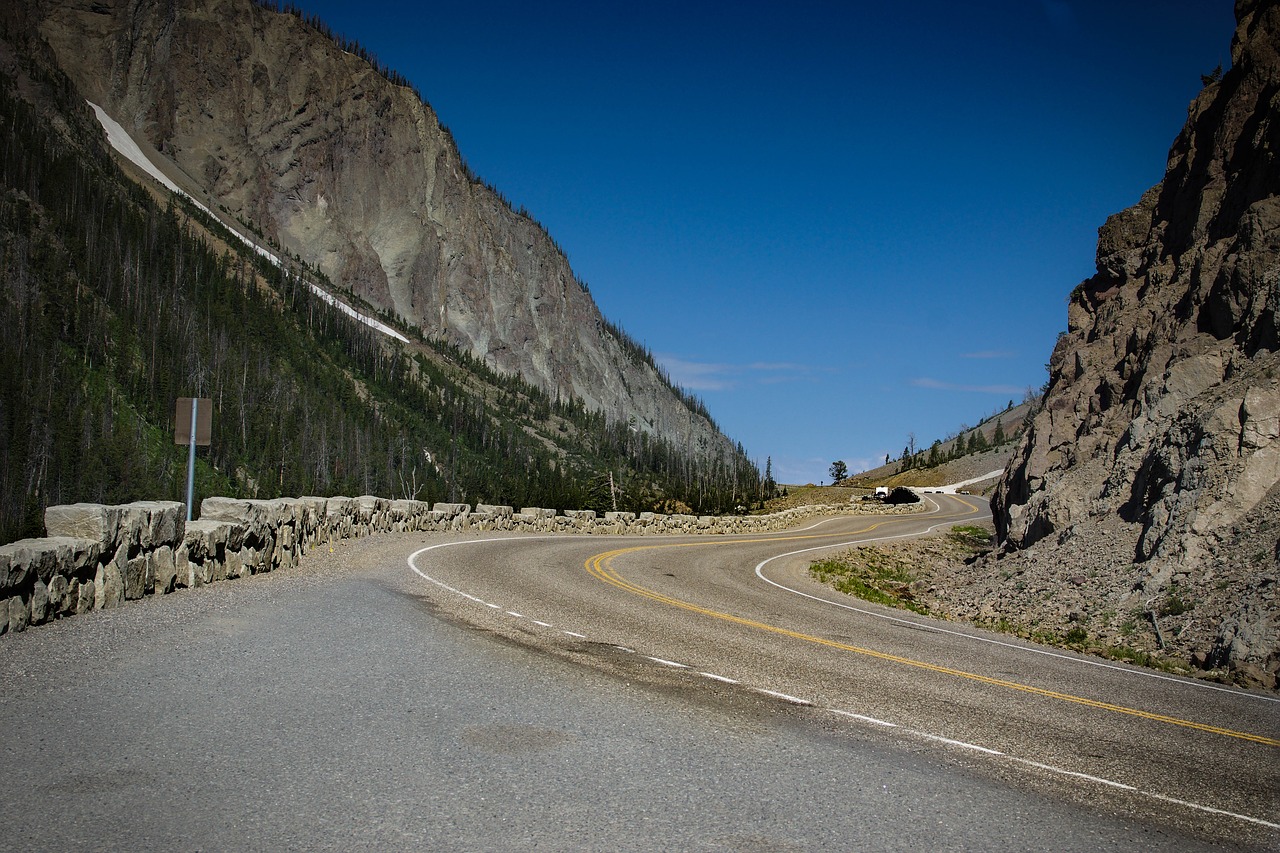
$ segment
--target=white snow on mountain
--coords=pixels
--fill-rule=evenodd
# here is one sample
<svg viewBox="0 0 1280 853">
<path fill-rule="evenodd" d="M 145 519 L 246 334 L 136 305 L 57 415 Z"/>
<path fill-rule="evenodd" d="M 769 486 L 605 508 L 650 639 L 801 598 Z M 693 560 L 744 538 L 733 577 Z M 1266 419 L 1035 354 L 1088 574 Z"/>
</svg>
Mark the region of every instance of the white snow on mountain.
<svg viewBox="0 0 1280 853">
<path fill-rule="evenodd" d="M 137 144 L 126 130 L 99 106 L 87 101 L 103 127 L 109 142 L 115 150 L 171 191 L 188 199 L 197 207 L 216 219 L 219 219 L 210 209 L 180 188 L 162 172 Z M 316 284 L 308 282 L 309 287 L 316 296 L 367 326 L 407 344 L 409 339 L 390 326 L 346 304 Z M 279 257 L 232 228 L 228 229 L 257 252 L 270 260 L 277 266 L 282 266 Z"/>
</svg>

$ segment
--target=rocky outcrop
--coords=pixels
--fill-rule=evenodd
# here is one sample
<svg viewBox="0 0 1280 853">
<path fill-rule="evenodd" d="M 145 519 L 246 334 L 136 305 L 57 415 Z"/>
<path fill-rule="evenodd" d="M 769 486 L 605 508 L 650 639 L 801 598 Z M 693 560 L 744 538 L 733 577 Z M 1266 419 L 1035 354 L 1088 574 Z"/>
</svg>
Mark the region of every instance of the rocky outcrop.
<svg viewBox="0 0 1280 853">
<path fill-rule="evenodd" d="M 1280 511 L 1280 139 L 1280 5 L 1239 0 L 1231 70 L 1208 84 L 1191 105 L 1187 124 L 1171 148 L 1166 177 L 1133 207 L 1110 218 L 1100 230 L 1096 275 L 1076 288 L 1069 305 L 1068 324 L 1050 359 L 1050 382 L 1041 409 L 996 492 L 993 508 L 998 536 L 1019 572 L 1035 563 L 1027 549 L 1074 560 L 1067 570 L 1099 591 L 1097 632 L 1129 614 L 1150 612 L 1172 596 L 1179 602 L 1157 641 L 1206 665 L 1249 666 L 1272 680 L 1280 664 Z"/>
<path fill-rule="evenodd" d="M 120 0 L 91 3 L 75 0 L 39 2 L 42 33 L 84 96 L 99 105 L 138 140 L 167 158 L 172 179 L 233 221 L 250 222 L 287 251 L 320 268 L 338 285 L 477 356 L 493 369 L 517 374 L 559 398 L 577 397 L 591 408 L 710 455 L 732 454 L 733 447 L 705 418 L 691 411 L 631 345 L 607 322 L 544 228 L 471 175 L 435 113 L 411 88 L 391 82 L 371 65 L 293 15 L 277 13 L 248 0 Z"/>
</svg>

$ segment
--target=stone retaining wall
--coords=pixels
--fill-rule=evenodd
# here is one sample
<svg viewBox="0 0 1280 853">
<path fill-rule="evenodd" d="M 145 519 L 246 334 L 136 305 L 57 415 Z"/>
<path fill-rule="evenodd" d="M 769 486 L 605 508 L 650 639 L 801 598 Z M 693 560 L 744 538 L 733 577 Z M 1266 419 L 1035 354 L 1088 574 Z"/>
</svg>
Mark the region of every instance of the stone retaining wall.
<svg viewBox="0 0 1280 853">
<path fill-rule="evenodd" d="M 808 517 L 850 512 L 850 505 L 804 506 L 769 515 L 739 516 L 703 516 L 621 512 L 567 511 L 501 506 L 434 503 L 363 496 L 264 500 L 209 498 L 202 501 L 199 521 L 185 522 L 185 505 L 177 502 L 141 502 L 119 506 L 84 504 L 48 507 L 44 516 L 48 538 L 23 540 L 0 546 L 0 634 L 91 610 L 118 606 L 126 601 L 297 565 L 307 549 L 325 542 L 380 533 L 480 531 L 632 535 L 706 534 L 711 535 L 757 533 L 785 529 Z M 918 511 L 919 505 L 904 507 L 858 505 L 857 513 L 900 514 Z"/>
</svg>

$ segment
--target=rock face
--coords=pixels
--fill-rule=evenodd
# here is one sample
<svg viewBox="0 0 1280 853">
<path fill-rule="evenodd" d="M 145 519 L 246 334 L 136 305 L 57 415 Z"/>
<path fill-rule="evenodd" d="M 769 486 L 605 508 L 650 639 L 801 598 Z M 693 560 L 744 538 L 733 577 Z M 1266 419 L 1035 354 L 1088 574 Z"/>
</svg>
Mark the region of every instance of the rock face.
<svg viewBox="0 0 1280 853">
<path fill-rule="evenodd" d="M 1187 124 L 1170 151 L 1166 177 L 1133 207 L 1108 219 L 1100 231 L 1096 275 L 1078 286 L 1070 301 L 1067 330 L 1053 352 L 1044 405 L 1000 484 L 993 505 L 997 534 L 1013 562 L 1031 565 L 1026 549 L 1071 556 L 1075 576 L 1092 571 L 1112 610 L 1142 613 L 1175 596 L 1183 619 L 1160 640 L 1204 665 L 1253 668 L 1265 684 L 1280 667 L 1280 542 L 1280 227 L 1280 5 L 1270 2 L 1239 0 L 1231 69 L 1218 81 L 1209 83 L 1190 106 Z"/>
<path fill-rule="evenodd" d="M 54 0 L 39 3 L 40 31 L 85 97 L 102 107 L 134 136 L 166 157 L 178 184 L 247 223 L 367 300 L 470 352 L 501 372 L 514 373 L 560 397 L 576 396 L 591 408 L 704 452 L 731 453 L 731 445 L 705 418 L 695 414 L 608 324 L 546 230 L 471 175 L 435 114 L 411 88 L 391 82 L 378 70 L 295 16 L 267 10 L 250 0 L 123 0 L 95 3 Z"/>
</svg>

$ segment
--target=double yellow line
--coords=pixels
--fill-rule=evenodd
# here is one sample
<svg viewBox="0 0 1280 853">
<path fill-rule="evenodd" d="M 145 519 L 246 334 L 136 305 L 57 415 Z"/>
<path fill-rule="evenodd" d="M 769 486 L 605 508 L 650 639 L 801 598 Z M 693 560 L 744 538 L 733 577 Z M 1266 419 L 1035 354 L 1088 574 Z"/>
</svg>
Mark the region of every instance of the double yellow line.
<svg viewBox="0 0 1280 853">
<path fill-rule="evenodd" d="M 615 558 L 642 551 L 669 548 L 704 547 L 721 543 L 699 542 L 638 546 L 613 550 L 590 557 L 584 564 L 588 572 L 599 580 L 630 593 L 667 605 L 753 629 L 856 654 L 994 686 L 1161 723 L 1272 746 L 1280 746 L 1280 740 L 1069 694 L 956 669 L 835 641 L 719 611 L 666 595 L 636 584 L 622 577 L 612 565 Z M 751 542 L 772 542 L 827 537 L 832 534 L 755 539 Z M 881 526 L 882 522 L 857 532 L 864 533 Z"/>
</svg>

